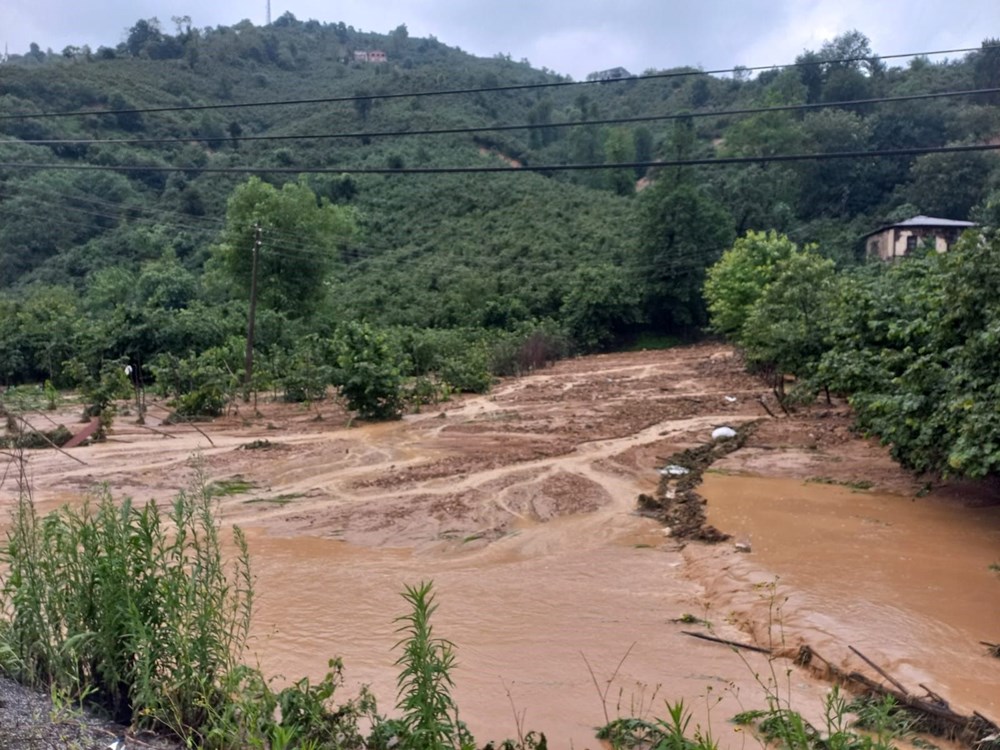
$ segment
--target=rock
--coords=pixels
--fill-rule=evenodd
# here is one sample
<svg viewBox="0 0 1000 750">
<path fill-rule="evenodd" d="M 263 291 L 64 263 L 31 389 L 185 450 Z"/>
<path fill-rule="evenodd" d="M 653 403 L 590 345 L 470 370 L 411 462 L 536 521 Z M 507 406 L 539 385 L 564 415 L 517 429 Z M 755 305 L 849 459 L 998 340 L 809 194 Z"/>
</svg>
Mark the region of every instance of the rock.
<svg viewBox="0 0 1000 750">
<path fill-rule="evenodd" d="M 669 464 L 660 469 L 659 473 L 664 476 L 683 476 L 691 472 L 690 470 L 682 466 L 675 464 Z"/>
</svg>

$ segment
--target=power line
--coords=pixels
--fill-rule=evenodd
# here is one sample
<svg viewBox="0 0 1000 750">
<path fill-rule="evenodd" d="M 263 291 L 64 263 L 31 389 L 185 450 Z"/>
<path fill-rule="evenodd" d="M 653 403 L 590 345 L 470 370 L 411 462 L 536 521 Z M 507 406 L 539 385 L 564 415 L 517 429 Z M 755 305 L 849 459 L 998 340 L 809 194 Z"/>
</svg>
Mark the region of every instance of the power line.
<svg viewBox="0 0 1000 750">
<path fill-rule="evenodd" d="M 587 163 L 524 165 L 517 167 L 416 167 L 412 168 L 366 167 L 237 167 L 159 166 L 28 163 L 0 162 L 0 169 L 13 169 L 87 171 L 150 172 L 162 173 L 179 171 L 219 174 L 361 174 L 386 175 L 519 173 L 626 169 L 733 165 L 905 156 L 915 156 L 940 153 L 962 153 L 1000 150 L 1000 144 L 972 144 L 967 145 L 794 154 L 733 157 L 710 157 L 693 159 L 620 162 L 599 164 Z"/>
<path fill-rule="evenodd" d="M 367 131 L 320 134 L 227 136 L 201 137 L 197 136 L 152 138 L 63 139 L 17 139 L 11 143 L 38 145 L 93 145 L 104 144 L 137 145 L 270 141 L 313 140 L 465 134 L 602 125 L 629 124 L 697 118 L 761 114 L 773 112 L 804 111 L 831 108 L 846 108 L 877 104 L 906 102 L 942 98 L 983 95 L 1000 93 L 999 87 L 849 100 L 833 102 L 808 103 L 683 113 L 561 122 L 429 129 L 419 130 Z"/>
<path fill-rule="evenodd" d="M 0 121 L 46 118 L 79 117 L 97 115 L 150 114 L 155 113 L 234 109 L 248 107 L 262 107 L 386 100 L 405 98 L 417 98 L 579 86 L 589 86 L 649 80 L 743 72 L 750 72 L 800 67 L 843 64 L 879 60 L 974 52 L 990 49 L 998 45 L 981 46 L 940 50 L 805 61 L 779 65 L 751 66 L 738 66 L 720 69 L 671 71 L 639 76 L 633 76 L 604 81 L 563 81 L 483 87 L 346 96 L 305 98 L 286 100 L 267 100 L 254 102 L 224 103 L 196 105 L 179 105 L 139 108 L 103 110 L 99 109 L 0 115 Z"/>
</svg>

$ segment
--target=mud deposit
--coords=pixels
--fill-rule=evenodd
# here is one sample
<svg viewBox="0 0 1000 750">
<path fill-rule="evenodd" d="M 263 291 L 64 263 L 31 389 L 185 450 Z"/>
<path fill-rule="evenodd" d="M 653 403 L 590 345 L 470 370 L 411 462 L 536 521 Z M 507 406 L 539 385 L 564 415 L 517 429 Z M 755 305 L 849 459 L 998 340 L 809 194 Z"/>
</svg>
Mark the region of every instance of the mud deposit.
<svg viewBox="0 0 1000 750">
<path fill-rule="evenodd" d="M 854 645 L 910 685 L 924 684 L 960 706 L 995 718 L 1000 711 L 1000 661 L 986 656 L 977 640 L 999 641 L 1000 577 L 987 568 L 1000 557 L 1000 509 L 990 495 L 959 488 L 948 498 L 912 499 L 921 485 L 893 465 L 881 447 L 852 435 L 845 405 L 823 406 L 789 419 L 771 420 L 756 399 L 766 391 L 723 346 L 704 345 L 667 351 L 598 356 L 566 361 L 537 374 L 500 383 L 490 396 L 461 398 L 389 424 L 349 426 L 348 416 L 333 402 L 304 407 L 262 403 L 200 428 L 147 422 L 170 437 L 118 420 L 107 443 L 71 451 L 86 466 L 53 451 L 34 451 L 29 459 L 36 501 L 43 508 L 78 498 L 98 482 L 140 499 L 169 497 L 194 477 L 194 453 L 211 481 L 250 483 L 219 498 L 224 520 L 248 528 L 259 590 L 253 650 L 265 669 L 291 679 L 320 676 L 330 655 L 343 656 L 350 688 L 367 682 L 390 713 L 395 696 L 395 618 L 402 613 L 402 585 L 433 578 L 439 596 L 435 632 L 455 642 L 459 659 L 455 692 L 463 717 L 480 740 L 515 736 L 518 716 L 526 729 L 544 730 L 554 748 L 597 747 L 592 728 L 617 715 L 662 713 L 662 700 L 684 698 L 701 724 L 711 723 L 724 748 L 743 744 L 726 721 L 735 711 L 762 703 L 753 672 L 767 673 L 765 661 L 684 636 L 674 619 L 687 614 L 710 621 L 716 636 L 767 642 L 770 605 L 780 600 L 782 635 L 789 648 L 807 640 L 828 659 L 861 670 L 846 646 Z M 736 553 L 732 544 L 680 546 L 655 522 L 635 514 L 637 496 L 655 491 L 666 456 L 707 441 L 713 428 L 765 418 L 745 447 L 716 464 L 705 486 L 711 524 L 752 544 L 750 555 Z M 777 676 L 805 713 L 812 714 L 827 687 L 781 665 Z M 14 502 L 9 481 L 0 490 L 2 505 Z M 852 494 L 846 485 L 860 483 L 870 490 Z"/>
</svg>

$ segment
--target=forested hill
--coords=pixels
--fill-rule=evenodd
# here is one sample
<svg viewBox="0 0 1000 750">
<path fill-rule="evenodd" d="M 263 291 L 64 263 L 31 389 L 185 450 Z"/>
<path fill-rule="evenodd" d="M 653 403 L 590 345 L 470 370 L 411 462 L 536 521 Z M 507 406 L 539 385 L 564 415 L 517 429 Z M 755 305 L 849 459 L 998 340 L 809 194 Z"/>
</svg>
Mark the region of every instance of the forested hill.
<svg viewBox="0 0 1000 750">
<path fill-rule="evenodd" d="M 47 377 L 70 384 L 108 358 L 122 356 L 146 363 L 226 347 L 232 356 L 246 315 L 252 247 L 259 242 L 263 318 L 257 341 L 279 371 L 281 357 L 294 357 L 288 331 L 325 340 L 346 320 L 364 321 L 407 350 L 410 365 L 422 361 L 414 337 L 483 342 L 489 359 L 498 340 L 542 330 L 566 352 L 623 344 L 646 332 L 695 335 L 708 321 L 701 292 L 706 269 L 745 231 L 775 229 L 847 266 L 860 261 L 864 233 L 913 214 L 969 219 L 1000 185 L 997 156 L 991 151 L 647 169 L 645 162 L 849 151 L 878 151 L 995 143 L 1000 136 L 1000 95 L 957 93 L 1000 86 L 1000 50 L 991 43 L 943 61 L 920 56 L 883 62 L 860 32 L 850 32 L 798 57 L 797 66 L 710 76 L 694 68 L 644 72 L 641 79 L 572 81 L 503 56 L 480 59 L 432 38 L 410 38 L 404 25 L 385 35 L 360 32 L 341 23 L 302 22 L 287 13 L 272 24 L 199 29 L 182 17 L 169 30 L 154 19 L 136 21 L 116 47 L 31 50 L 0 63 L 0 380 L 11 382 Z M 628 167 L 562 170 L 557 165 L 628 165 Z M 473 169 L 466 173 L 413 173 L 440 167 Z M 385 52 L 385 62 L 357 59 L 372 51 Z"/>
</svg>

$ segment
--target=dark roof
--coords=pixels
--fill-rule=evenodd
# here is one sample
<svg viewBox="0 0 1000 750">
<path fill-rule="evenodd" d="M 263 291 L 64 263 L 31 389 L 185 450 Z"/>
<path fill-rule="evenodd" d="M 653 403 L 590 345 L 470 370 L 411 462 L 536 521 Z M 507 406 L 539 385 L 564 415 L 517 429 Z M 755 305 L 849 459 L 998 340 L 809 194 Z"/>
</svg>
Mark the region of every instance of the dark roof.
<svg viewBox="0 0 1000 750">
<path fill-rule="evenodd" d="M 965 229 L 977 226 L 975 222 L 964 221 L 931 217 L 919 215 L 897 223 L 884 226 L 868 233 L 865 237 L 882 232 L 888 229 L 895 228 L 927 228 L 950 229 Z"/>
</svg>

